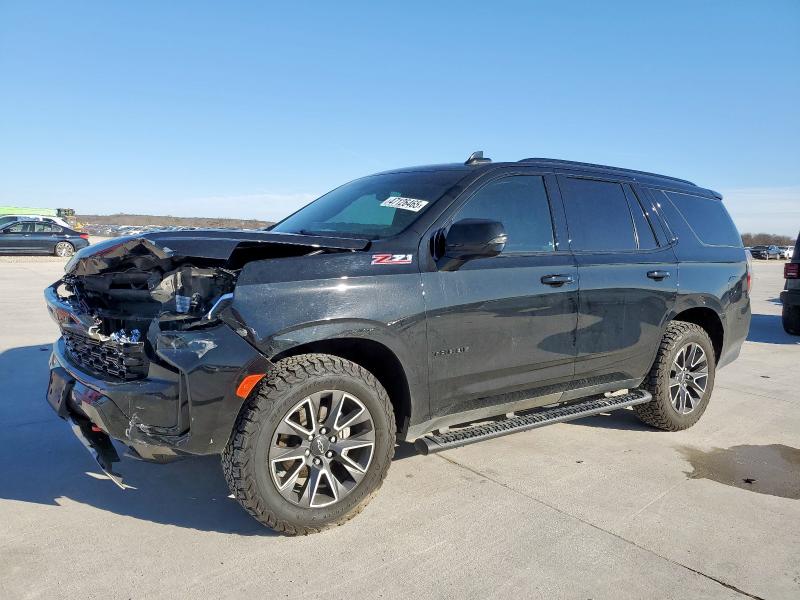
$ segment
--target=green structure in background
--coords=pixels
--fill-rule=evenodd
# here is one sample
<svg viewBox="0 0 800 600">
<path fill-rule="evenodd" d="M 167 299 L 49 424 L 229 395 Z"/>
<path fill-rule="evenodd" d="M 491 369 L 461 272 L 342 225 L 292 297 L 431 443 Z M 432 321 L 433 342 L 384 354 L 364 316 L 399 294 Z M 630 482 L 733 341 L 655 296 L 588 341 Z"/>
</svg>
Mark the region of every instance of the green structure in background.
<svg viewBox="0 0 800 600">
<path fill-rule="evenodd" d="M 74 217 L 75 213 L 74 209 L 66 208 L 47 208 L 27 207 L 5 206 L 0 206 L 0 216 L 5 215 L 30 215 L 53 216 L 57 216 L 63 218 Z"/>
</svg>

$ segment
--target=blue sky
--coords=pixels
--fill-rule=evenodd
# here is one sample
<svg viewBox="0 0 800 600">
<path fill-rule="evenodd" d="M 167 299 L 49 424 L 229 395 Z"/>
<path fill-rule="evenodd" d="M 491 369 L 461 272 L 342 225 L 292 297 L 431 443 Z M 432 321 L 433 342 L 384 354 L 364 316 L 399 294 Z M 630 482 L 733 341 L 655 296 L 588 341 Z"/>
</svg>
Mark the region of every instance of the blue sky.
<svg viewBox="0 0 800 600">
<path fill-rule="evenodd" d="M 0 204 L 74 207 L 80 212 L 125 212 L 276 219 L 336 185 L 360 175 L 397 166 L 462 160 L 477 148 L 499 161 L 539 155 L 611 164 L 672 174 L 722 191 L 740 229 L 795 234 L 800 227 L 800 4 L 797 0 L 754 2 L 508 2 L 296 3 L 175 1 L 99 2 L 1 1 L 0 6 Z"/>
</svg>

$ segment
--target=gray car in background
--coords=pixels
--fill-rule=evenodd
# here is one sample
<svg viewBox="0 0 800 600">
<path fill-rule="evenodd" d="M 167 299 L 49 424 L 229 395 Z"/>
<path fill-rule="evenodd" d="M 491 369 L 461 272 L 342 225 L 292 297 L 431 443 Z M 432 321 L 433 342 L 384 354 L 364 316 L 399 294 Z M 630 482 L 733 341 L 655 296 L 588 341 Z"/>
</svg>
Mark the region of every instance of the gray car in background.
<svg viewBox="0 0 800 600">
<path fill-rule="evenodd" d="M 89 245 L 88 234 L 79 232 L 52 222 L 35 220 L 28 221 L 13 221 L 0 226 L 0 254 L 51 254 L 62 257 L 72 256 L 75 252 Z"/>
</svg>

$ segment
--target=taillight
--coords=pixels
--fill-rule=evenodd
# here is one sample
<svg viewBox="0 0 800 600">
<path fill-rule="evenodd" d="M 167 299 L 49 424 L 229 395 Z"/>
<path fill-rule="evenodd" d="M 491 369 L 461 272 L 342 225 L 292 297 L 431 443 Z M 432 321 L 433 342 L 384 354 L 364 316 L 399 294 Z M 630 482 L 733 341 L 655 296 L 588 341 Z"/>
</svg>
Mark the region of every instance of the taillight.
<svg viewBox="0 0 800 600">
<path fill-rule="evenodd" d="M 80 238 L 88 240 L 89 239 L 89 235 L 86 233 L 80 233 L 79 236 Z"/>
<path fill-rule="evenodd" d="M 795 279 L 800 278 L 800 264 L 796 263 L 786 263 L 784 266 L 784 278 L 789 279 Z"/>
<path fill-rule="evenodd" d="M 746 270 L 746 276 L 747 294 L 749 295 L 751 291 L 752 285 L 752 273 L 751 266 L 748 262 Z"/>
</svg>

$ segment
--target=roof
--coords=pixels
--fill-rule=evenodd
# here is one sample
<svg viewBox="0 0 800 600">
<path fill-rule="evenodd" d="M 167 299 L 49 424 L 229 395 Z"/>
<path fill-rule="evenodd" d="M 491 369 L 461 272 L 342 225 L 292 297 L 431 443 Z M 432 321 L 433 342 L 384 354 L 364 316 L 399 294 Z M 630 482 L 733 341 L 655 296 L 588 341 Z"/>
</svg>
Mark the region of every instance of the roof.
<svg viewBox="0 0 800 600">
<path fill-rule="evenodd" d="M 678 178 L 649 172 L 631 169 L 597 164 L 580 162 L 557 159 L 541 158 L 527 158 L 517 161 L 521 163 L 531 163 L 549 166 L 576 169 L 609 172 L 624 174 L 630 176 L 642 176 L 669 180 L 697 187 L 693 182 Z"/>
<path fill-rule="evenodd" d="M 483 172 L 499 167 L 507 167 L 523 164 L 527 166 L 535 166 L 550 170 L 560 170 L 621 176 L 643 184 L 647 184 L 704 195 L 712 195 L 721 199 L 721 194 L 712 190 L 700 187 L 693 182 L 675 177 L 637 170 L 604 165 L 549 158 L 526 158 L 516 162 L 483 162 L 474 164 L 454 163 L 417 166 L 388 170 L 383 173 L 411 172 L 445 170 Z"/>
</svg>

